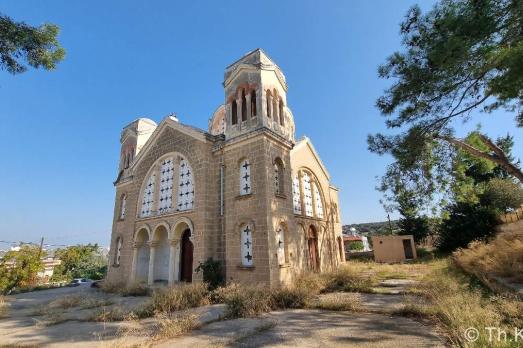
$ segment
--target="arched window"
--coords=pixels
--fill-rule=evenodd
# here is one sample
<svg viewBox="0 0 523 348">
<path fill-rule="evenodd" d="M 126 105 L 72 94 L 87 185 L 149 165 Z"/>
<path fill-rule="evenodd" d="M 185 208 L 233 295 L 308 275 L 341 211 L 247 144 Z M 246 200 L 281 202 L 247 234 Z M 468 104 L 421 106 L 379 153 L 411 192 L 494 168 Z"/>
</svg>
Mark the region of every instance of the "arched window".
<svg viewBox="0 0 523 348">
<path fill-rule="evenodd" d="M 193 175 L 191 167 L 185 158 L 181 158 L 179 164 L 178 196 L 177 205 L 177 210 L 182 211 L 192 209 L 194 205 L 194 188 Z"/>
<path fill-rule="evenodd" d="M 284 120 L 285 114 L 284 116 L 283 102 L 281 98 L 279 101 L 279 115 L 280 125 L 283 126 L 284 126 L 285 122 Z"/>
<path fill-rule="evenodd" d="M 316 216 L 320 218 L 324 218 L 323 204 L 321 196 L 317 186 L 316 183 L 313 183 L 315 199 Z"/>
<path fill-rule="evenodd" d="M 256 92 L 257 91 L 253 90 L 251 92 L 250 104 L 251 102 L 251 117 L 253 118 L 257 116 L 257 109 L 256 96 Z"/>
<path fill-rule="evenodd" d="M 237 109 L 237 105 L 236 100 L 233 100 L 231 104 L 231 113 L 232 111 L 231 121 L 232 125 L 236 125 L 238 122 Z"/>
<path fill-rule="evenodd" d="M 266 95 L 266 99 L 267 117 L 270 118 L 271 118 L 271 102 L 272 104 L 271 97 L 271 92 L 268 90 L 267 89 Z"/>
<path fill-rule="evenodd" d="M 303 192 L 305 207 L 305 215 L 308 216 L 313 216 L 313 202 L 312 197 L 311 178 L 308 173 L 304 171 L 303 173 L 302 171 L 302 182 Z"/>
<path fill-rule="evenodd" d="M 153 209 L 154 198 L 155 190 L 156 174 L 154 171 L 149 177 L 143 190 L 142 198 L 141 211 L 140 217 L 147 217 L 152 215 Z"/>
<path fill-rule="evenodd" d="M 160 168 L 160 187 L 159 208 L 158 210 L 160 214 L 171 212 L 173 204 L 172 199 L 174 180 L 174 162 L 172 157 L 170 157 L 162 160 Z"/>
<path fill-rule="evenodd" d="M 253 241 L 252 234 L 253 230 L 251 224 L 247 224 L 242 226 L 240 230 L 241 236 L 240 240 L 241 246 L 241 257 L 242 261 L 241 262 L 243 266 L 249 267 L 253 265 L 253 255 L 252 251 L 253 249 L 252 245 Z"/>
<path fill-rule="evenodd" d="M 279 265 L 283 265 L 289 262 L 288 261 L 288 260 L 286 248 L 286 231 L 285 227 L 280 224 L 276 232 L 277 236 L 277 249 L 278 261 Z"/>
<path fill-rule="evenodd" d="M 124 193 L 121 197 L 120 202 L 120 220 L 122 220 L 125 218 L 126 208 L 126 199 L 127 197 Z"/>
<path fill-rule="evenodd" d="M 121 237 L 117 237 L 115 244 L 114 263 L 114 265 L 120 265 L 121 252 L 122 244 L 122 239 Z"/>
<path fill-rule="evenodd" d="M 187 160 L 181 156 L 172 156 L 161 159 L 154 167 L 143 188 L 142 195 L 141 207 L 139 211 L 139 217 L 148 217 L 154 214 L 164 214 L 171 213 L 175 211 L 183 211 L 193 209 L 195 196 L 193 175 L 191 167 Z M 177 169 L 177 178 L 175 175 L 175 169 Z"/>
<path fill-rule="evenodd" d="M 242 114 L 241 117 L 242 122 L 247 120 L 247 105 L 245 93 L 245 90 L 242 90 L 241 109 Z"/>
<path fill-rule="evenodd" d="M 246 195 L 251 193 L 252 191 L 251 178 L 251 173 L 249 160 L 246 159 L 241 162 L 240 169 L 240 195 Z"/>
<path fill-rule="evenodd" d="M 284 194 L 284 188 L 283 186 L 284 182 L 283 167 L 283 163 L 281 159 L 280 158 L 276 158 L 274 165 L 274 177 L 275 193 L 278 194 Z"/>
<path fill-rule="evenodd" d="M 278 114 L 278 99 L 279 99 L 277 94 L 275 90 L 274 91 L 272 100 L 273 106 L 272 111 L 273 109 L 273 118 L 275 122 L 278 122 L 279 115 Z"/>
<path fill-rule="evenodd" d="M 297 173 L 293 178 L 293 184 L 292 189 L 293 187 L 293 210 L 295 214 L 302 214 L 302 206 L 300 190 L 299 177 Z"/>
</svg>

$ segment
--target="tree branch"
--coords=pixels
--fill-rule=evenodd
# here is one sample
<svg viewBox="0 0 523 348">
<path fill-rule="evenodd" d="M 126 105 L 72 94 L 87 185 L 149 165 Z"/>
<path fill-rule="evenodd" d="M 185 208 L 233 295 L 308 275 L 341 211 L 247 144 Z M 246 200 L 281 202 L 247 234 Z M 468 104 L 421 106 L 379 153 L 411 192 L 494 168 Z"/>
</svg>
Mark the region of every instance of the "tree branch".
<svg viewBox="0 0 523 348">
<path fill-rule="evenodd" d="M 487 159 L 499 165 L 505 169 L 508 173 L 515 177 L 523 184 L 523 173 L 520 168 L 515 165 L 509 161 L 503 150 L 493 143 L 486 136 L 480 135 L 480 139 L 484 142 L 486 146 L 495 153 L 484 152 L 468 144 L 460 139 L 454 138 L 447 136 L 442 136 L 436 135 L 433 137 L 447 142 L 477 157 Z"/>
</svg>

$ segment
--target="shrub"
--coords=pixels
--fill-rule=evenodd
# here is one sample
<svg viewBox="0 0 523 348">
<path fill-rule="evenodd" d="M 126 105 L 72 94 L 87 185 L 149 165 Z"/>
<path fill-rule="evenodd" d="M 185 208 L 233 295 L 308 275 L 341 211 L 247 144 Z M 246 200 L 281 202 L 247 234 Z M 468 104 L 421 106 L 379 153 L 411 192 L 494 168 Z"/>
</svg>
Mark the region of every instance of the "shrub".
<svg viewBox="0 0 523 348">
<path fill-rule="evenodd" d="M 442 222 L 436 244 L 438 249 L 443 252 L 451 252 L 459 248 L 464 248 L 471 242 L 477 240 L 486 240 L 495 233 L 495 228 L 498 223 L 498 214 L 494 209 L 477 204 L 461 202 L 451 205 L 445 209 L 450 217 Z"/>
<path fill-rule="evenodd" d="M 225 296 L 224 301 L 227 306 L 226 313 L 226 317 L 231 318 L 252 317 L 271 310 L 271 293 L 267 288 L 259 286 L 246 286 L 242 287 L 237 287 L 226 293 Z"/>
<path fill-rule="evenodd" d="M 159 289 L 153 293 L 152 300 L 152 307 L 157 312 L 171 313 L 172 312 L 205 305 L 209 304 L 209 294 L 206 283 L 187 283 L 172 287 Z"/>
<path fill-rule="evenodd" d="M 210 289 L 212 290 L 224 284 L 224 274 L 223 270 L 222 265 L 219 261 L 214 261 L 213 258 L 208 258 L 204 263 L 200 262 L 198 267 L 194 270 L 198 273 L 201 272 L 203 273 L 203 281 L 208 284 Z"/>
<path fill-rule="evenodd" d="M 271 307 L 274 309 L 301 308 L 303 308 L 307 306 L 314 296 L 314 295 L 309 292 L 305 289 L 294 287 L 284 287 L 279 289 L 275 289 L 271 291 Z"/>
<path fill-rule="evenodd" d="M 295 287 L 306 291 L 312 295 L 316 295 L 323 291 L 326 285 L 325 278 L 321 276 L 317 273 L 304 273 L 297 277 L 295 281 Z"/>
<path fill-rule="evenodd" d="M 360 251 L 364 249 L 364 246 L 362 241 L 351 241 L 349 244 L 349 250 L 353 250 Z"/>
<path fill-rule="evenodd" d="M 366 277 L 348 267 L 342 267 L 335 271 L 324 274 L 325 280 L 325 285 L 323 292 L 345 291 L 350 292 L 372 292 L 373 283 L 369 277 Z"/>
</svg>

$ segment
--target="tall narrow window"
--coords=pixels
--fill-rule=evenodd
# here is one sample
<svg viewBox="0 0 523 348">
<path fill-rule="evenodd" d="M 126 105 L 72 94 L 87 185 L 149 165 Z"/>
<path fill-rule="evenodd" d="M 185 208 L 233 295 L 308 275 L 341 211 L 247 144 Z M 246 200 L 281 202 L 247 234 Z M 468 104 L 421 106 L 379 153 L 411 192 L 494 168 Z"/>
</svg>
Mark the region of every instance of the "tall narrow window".
<svg viewBox="0 0 523 348">
<path fill-rule="evenodd" d="M 247 225 L 242 226 L 240 233 L 241 233 L 241 253 L 242 265 L 248 267 L 253 265 L 253 255 L 252 251 L 253 249 L 252 245 L 253 241 L 252 234 L 252 226 L 249 224 L 245 224 Z"/>
<path fill-rule="evenodd" d="M 178 191 L 177 210 L 182 211 L 192 209 L 194 205 L 194 188 L 193 175 L 192 170 L 189 164 L 185 158 L 180 158 L 179 168 Z"/>
<path fill-rule="evenodd" d="M 279 105 L 279 115 L 280 125 L 283 126 L 284 126 L 285 122 L 284 119 L 285 115 L 284 114 L 283 102 L 280 98 Z"/>
<path fill-rule="evenodd" d="M 316 213 L 317 217 L 322 218 L 324 217 L 323 205 L 320 193 L 316 183 L 313 183 L 315 197 Z"/>
<path fill-rule="evenodd" d="M 271 95 L 270 91 L 267 91 L 266 94 L 266 99 L 267 117 L 270 118 L 271 118 Z"/>
<path fill-rule="evenodd" d="M 299 177 L 297 173 L 293 178 L 293 210 L 295 214 L 302 214 L 301 197 L 300 190 Z"/>
<path fill-rule="evenodd" d="M 121 252 L 122 244 L 122 238 L 120 237 L 118 237 L 115 244 L 114 264 L 115 265 L 120 265 Z"/>
<path fill-rule="evenodd" d="M 308 173 L 306 172 L 302 172 L 302 182 L 305 207 L 305 215 L 308 216 L 313 216 L 313 203 L 312 196 L 311 179 Z"/>
<path fill-rule="evenodd" d="M 277 124 L 279 116 L 278 115 L 278 96 L 275 91 L 272 100 L 273 105 L 272 111 L 273 109 L 273 119 Z"/>
<path fill-rule="evenodd" d="M 251 102 L 251 117 L 253 118 L 257 116 L 257 110 L 256 95 L 256 91 L 252 90 L 251 93 L 250 104 Z"/>
<path fill-rule="evenodd" d="M 130 155 L 128 152 L 125 157 L 125 169 L 128 169 L 130 164 Z"/>
<path fill-rule="evenodd" d="M 283 265 L 287 263 L 288 262 L 287 258 L 286 247 L 285 241 L 286 243 L 285 229 L 281 224 L 276 231 L 277 235 L 277 249 L 278 261 L 279 265 Z"/>
<path fill-rule="evenodd" d="M 160 214 L 167 213 L 172 211 L 173 202 L 172 202 L 174 171 L 174 162 L 172 157 L 162 160 L 160 170 L 160 183 L 159 212 Z"/>
<path fill-rule="evenodd" d="M 143 190 L 142 198 L 141 211 L 141 217 L 147 217 L 152 215 L 153 206 L 154 200 L 155 189 L 156 173 L 152 173 L 147 181 L 146 185 Z"/>
<path fill-rule="evenodd" d="M 276 158 L 274 166 L 274 177 L 275 193 L 278 194 L 284 194 L 283 185 L 284 181 L 283 170 L 283 164 L 280 158 Z"/>
<path fill-rule="evenodd" d="M 247 120 L 247 105 L 245 93 L 245 90 L 242 90 L 242 97 L 241 102 L 242 100 L 241 109 L 241 114 L 242 112 L 241 118 L 242 122 Z"/>
<path fill-rule="evenodd" d="M 240 168 L 240 195 L 245 195 L 250 194 L 252 190 L 251 179 L 251 172 L 250 168 L 251 166 L 248 160 L 247 159 L 243 161 L 242 162 Z"/>
<path fill-rule="evenodd" d="M 123 220 L 125 218 L 126 204 L 126 200 L 127 196 L 125 194 L 121 196 L 120 207 L 120 220 Z"/>
<path fill-rule="evenodd" d="M 231 104 L 231 109 L 232 114 L 231 117 L 231 121 L 232 125 L 236 125 L 238 123 L 237 106 L 236 100 L 233 100 Z"/>
</svg>

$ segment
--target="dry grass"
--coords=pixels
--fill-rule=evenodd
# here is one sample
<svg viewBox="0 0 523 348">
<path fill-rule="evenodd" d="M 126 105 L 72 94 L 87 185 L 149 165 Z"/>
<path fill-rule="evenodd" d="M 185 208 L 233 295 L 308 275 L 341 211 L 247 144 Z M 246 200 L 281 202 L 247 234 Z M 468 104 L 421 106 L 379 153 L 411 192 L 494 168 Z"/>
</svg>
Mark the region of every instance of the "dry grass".
<svg viewBox="0 0 523 348">
<path fill-rule="evenodd" d="M 116 282 L 105 280 L 101 282 L 100 289 L 107 293 L 115 293 L 119 294 L 123 296 L 145 296 L 149 295 L 149 288 L 145 284 L 136 282 L 135 283 L 127 284 L 124 282 Z"/>
<path fill-rule="evenodd" d="M 152 340 L 155 341 L 163 340 L 173 338 L 182 335 L 200 327 L 201 325 L 198 320 L 197 316 L 193 314 L 188 314 L 177 316 L 172 317 L 166 314 L 162 314 L 157 317 L 158 322 L 156 326 L 155 331 L 152 337 Z"/>
<path fill-rule="evenodd" d="M 451 344 L 456 346 L 479 347 L 516 347 L 516 342 L 489 342 L 488 333 L 483 329 L 490 326 L 505 329 L 508 333 L 514 330 L 514 324 L 523 322 L 522 302 L 513 299 L 500 297 L 489 293 L 476 282 L 446 262 L 440 261 L 434 271 L 425 277 L 420 285 L 419 289 L 429 302 L 429 306 L 412 305 L 402 310 L 404 314 L 408 314 L 412 316 L 420 316 L 429 317 L 437 322 L 445 331 Z M 464 339 L 465 330 L 471 327 L 479 329 L 481 334 L 478 340 L 472 344 Z M 402 314 L 400 309 L 396 314 Z"/>
<path fill-rule="evenodd" d="M 121 321 L 128 320 L 132 314 L 124 310 L 120 307 L 113 307 L 111 308 L 103 307 L 94 313 L 89 319 L 89 321 L 102 322 L 108 322 Z"/>
<path fill-rule="evenodd" d="M 155 312 L 160 313 L 169 313 L 190 308 L 206 305 L 210 303 L 207 284 L 203 283 L 187 283 L 172 287 L 159 289 L 153 293 L 152 300 L 152 306 Z"/>
<path fill-rule="evenodd" d="M 330 294 L 324 295 L 315 300 L 310 306 L 311 308 L 327 310 L 336 311 L 350 311 L 354 312 L 361 311 L 363 307 L 359 298 L 357 294 L 351 293 L 334 293 Z"/>
<path fill-rule="evenodd" d="M 506 278 L 510 278 L 513 282 L 523 283 L 523 231 L 516 232 L 507 232 L 498 234 L 490 243 L 480 242 L 474 242 L 466 249 L 461 249 L 453 254 L 453 259 L 456 264 L 467 272 L 475 275 L 482 280 L 486 280 L 493 275 Z"/>
</svg>

